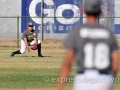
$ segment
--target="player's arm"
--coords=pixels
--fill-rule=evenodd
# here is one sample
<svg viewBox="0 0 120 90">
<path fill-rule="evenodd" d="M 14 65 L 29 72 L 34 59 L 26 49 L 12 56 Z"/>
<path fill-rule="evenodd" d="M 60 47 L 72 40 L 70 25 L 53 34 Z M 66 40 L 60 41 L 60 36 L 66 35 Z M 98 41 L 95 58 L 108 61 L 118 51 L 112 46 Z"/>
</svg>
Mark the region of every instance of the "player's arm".
<svg viewBox="0 0 120 90">
<path fill-rule="evenodd" d="M 37 45 L 37 38 L 34 38 L 34 44 Z"/>
<path fill-rule="evenodd" d="M 119 67 L 119 55 L 118 51 L 119 49 L 118 44 L 115 37 L 113 32 L 112 31 L 111 29 L 110 32 L 111 30 L 110 35 L 111 33 L 110 37 L 110 41 L 111 45 L 110 43 L 111 49 L 111 53 L 112 65 L 112 69 L 115 75 L 117 74 Z"/>
<path fill-rule="evenodd" d="M 115 75 L 116 75 L 119 69 L 119 54 L 117 50 L 113 51 L 111 55 L 112 59 L 112 69 Z"/>
<path fill-rule="evenodd" d="M 65 61 L 64 61 L 60 72 L 59 79 L 60 81 L 57 83 L 57 90 L 63 90 L 65 83 L 66 82 L 61 81 L 61 80 L 66 79 L 70 71 L 72 63 L 74 56 L 74 51 L 72 50 L 67 50 L 66 55 Z"/>
<path fill-rule="evenodd" d="M 24 41 L 25 45 L 29 52 L 30 52 L 27 41 L 27 38 L 24 38 Z"/>
<path fill-rule="evenodd" d="M 37 40 L 38 34 L 39 33 L 35 32 L 34 40 L 34 44 L 37 45 Z"/>
</svg>

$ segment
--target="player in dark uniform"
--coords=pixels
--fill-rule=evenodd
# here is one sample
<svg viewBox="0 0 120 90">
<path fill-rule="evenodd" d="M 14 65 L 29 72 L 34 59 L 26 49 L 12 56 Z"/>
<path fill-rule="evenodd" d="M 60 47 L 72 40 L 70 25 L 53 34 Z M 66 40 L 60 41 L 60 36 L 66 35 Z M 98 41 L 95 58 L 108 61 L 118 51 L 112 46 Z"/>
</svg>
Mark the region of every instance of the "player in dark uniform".
<svg viewBox="0 0 120 90">
<path fill-rule="evenodd" d="M 63 88 L 66 81 L 65 81 L 70 79 L 66 79 L 68 75 L 69 74 L 73 59 L 74 57 L 77 67 L 76 74 L 74 80 L 74 90 L 113 90 L 113 82 L 112 80 L 118 71 L 118 47 L 113 33 L 112 30 L 111 30 L 106 27 L 102 25 L 98 24 L 98 18 L 96 18 L 100 15 L 101 9 L 100 11 L 101 1 L 99 0 L 84 0 L 84 11 L 87 16 L 87 23 L 84 24 L 80 26 L 75 27 L 69 34 L 65 41 L 63 45 L 67 50 L 66 55 L 66 57 L 61 70 L 59 78 L 60 82 L 59 80 L 57 87 L 57 90 L 63 90 Z"/>
<path fill-rule="evenodd" d="M 28 29 L 24 31 L 22 36 L 21 43 L 21 49 L 14 52 L 12 52 L 10 56 L 12 56 L 12 57 L 16 54 L 21 54 L 25 53 L 27 47 L 28 52 L 30 52 L 30 50 L 29 46 L 36 46 L 36 47 L 38 51 L 38 57 L 43 57 L 41 53 L 41 44 L 40 40 L 37 39 L 38 34 L 37 33 L 33 28 L 33 24 L 34 23 L 30 22 L 28 24 Z"/>
</svg>

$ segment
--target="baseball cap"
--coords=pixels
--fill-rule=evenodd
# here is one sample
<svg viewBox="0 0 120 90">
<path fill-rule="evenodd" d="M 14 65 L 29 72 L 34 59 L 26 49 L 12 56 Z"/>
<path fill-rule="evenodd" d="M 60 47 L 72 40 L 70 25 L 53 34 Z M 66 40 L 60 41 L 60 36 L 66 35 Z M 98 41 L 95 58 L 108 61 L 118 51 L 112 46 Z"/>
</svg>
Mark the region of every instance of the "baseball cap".
<svg viewBox="0 0 120 90">
<path fill-rule="evenodd" d="M 28 26 L 33 26 L 33 24 L 34 23 L 30 22 L 29 21 Z"/>
<path fill-rule="evenodd" d="M 86 13 L 93 14 L 99 14 L 100 12 L 101 4 L 101 0 L 84 0 L 84 8 Z"/>
</svg>

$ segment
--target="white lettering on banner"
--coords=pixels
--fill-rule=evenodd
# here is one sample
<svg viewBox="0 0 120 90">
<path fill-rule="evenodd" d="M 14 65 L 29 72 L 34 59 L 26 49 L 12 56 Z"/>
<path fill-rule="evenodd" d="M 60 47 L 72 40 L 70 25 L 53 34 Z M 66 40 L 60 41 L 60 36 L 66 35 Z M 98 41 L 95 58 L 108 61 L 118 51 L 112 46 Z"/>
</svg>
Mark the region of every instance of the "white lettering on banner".
<svg viewBox="0 0 120 90">
<path fill-rule="evenodd" d="M 72 26 L 68 26 L 67 25 L 66 30 L 71 30 L 72 28 Z"/>
<path fill-rule="evenodd" d="M 59 26 L 59 30 L 64 30 L 64 27 L 63 26 Z"/>
<path fill-rule="evenodd" d="M 52 26 L 47 26 L 47 30 L 51 30 L 52 28 Z"/>
<path fill-rule="evenodd" d="M 80 11 L 78 7 L 78 6 L 71 4 L 65 4 L 58 6 L 58 8 L 56 10 L 56 11 L 55 15 L 57 20 L 62 24 L 72 24 L 78 21 L 80 16 Z M 42 0 L 32 0 L 31 4 L 30 2 L 29 10 L 29 14 L 31 18 L 32 20 L 38 24 L 41 24 L 41 18 L 37 19 L 39 18 L 32 18 L 33 17 L 38 17 L 36 13 L 36 6 L 37 4 L 42 2 Z M 50 18 L 50 17 L 54 17 L 54 9 L 48 8 L 50 9 L 43 9 L 44 12 L 42 13 L 47 14 L 46 18 L 44 18 L 44 24 L 48 22 L 53 23 L 54 23 L 54 18 Z M 62 16 L 63 11 L 67 9 L 71 10 L 75 13 L 74 14 L 72 18 L 69 18 L 67 19 Z M 53 6 L 54 4 L 53 0 L 44 0 L 44 4 L 45 3 L 50 6 Z M 76 18 L 77 17 L 79 18 Z"/>
<path fill-rule="evenodd" d="M 58 27 L 59 29 L 58 30 L 62 30 L 60 31 L 65 30 L 71 30 L 72 28 L 72 26 L 60 26 Z M 46 25 L 46 30 L 51 30 L 53 28 L 55 30 L 57 30 L 56 25 L 55 27 L 55 25 L 53 26 L 48 25 L 47 27 Z M 38 27 L 38 31 L 39 29 L 41 32 L 42 28 L 40 24 Z"/>
<path fill-rule="evenodd" d="M 54 26 L 54 30 L 57 30 L 57 28 L 58 27 Z"/>
<path fill-rule="evenodd" d="M 40 30 L 42 30 L 42 26 L 40 25 L 38 26 L 38 30 L 42 31 Z"/>
<path fill-rule="evenodd" d="M 41 0 L 32 0 L 32 1 L 29 7 L 29 13 L 30 17 L 37 17 L 35 10 L 36 10 L 36 5 L 41 2 L 43 1 Z M 47 16 L 48 17 L 53 17 L 54 15 L 54 9 L 46 9 L 42 10 L 45 11 L 43 13 L 48 15 L 46 16 L 47 19 L 45 19 L 44 18 L 44 23 L 46 23 L 50 21 L 54 21 L 52 18 L 47 18 Z M 48 5 L 54 5 L 53 1 L 51 0 L 44 0 L 44 4 L 45 3 Z M 41 24 L 41 19 L 35 18 L 31 18 L 32 20 L 38 24 Z"/>
<path fill-rule="evenodd" d="M 80 16 L 80 12 L 79 8 L 75 5 L 71 4 L 64 4 L 60 6 L 59 6 L 56 11 L 56 17 L 58 17 L 57 19 L 60 23 L 65 24 L 72 24 L 78 21 Z M 65 9 L 69 9 L 73 11 L 74 12 L 74 16 L 73 17 L 69 19 L 63 18 L 59 18 L 59 17 L 63 17 L 62 14 L 64 10 L 67 10 Z M 79 18 L 76 18 L 77 17 Z"/>
</svg>

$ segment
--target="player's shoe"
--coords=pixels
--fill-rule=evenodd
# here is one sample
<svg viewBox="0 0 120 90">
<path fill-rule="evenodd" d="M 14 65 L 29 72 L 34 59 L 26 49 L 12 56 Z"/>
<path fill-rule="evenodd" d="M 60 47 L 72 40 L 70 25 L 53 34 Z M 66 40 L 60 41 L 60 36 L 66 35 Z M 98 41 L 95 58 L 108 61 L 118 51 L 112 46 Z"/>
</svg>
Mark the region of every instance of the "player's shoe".
<svg viewBox="0 0 120 90">
<path fill-rule="evenodd" d="M 39 57 L 43 57 L 41 53 L 40 55 L 37 56 Z"/>
<path fill-rule="evenodd" d="M 13 52 L 9 55 L 12 57 L 15 55 Z"/>
</svg>

